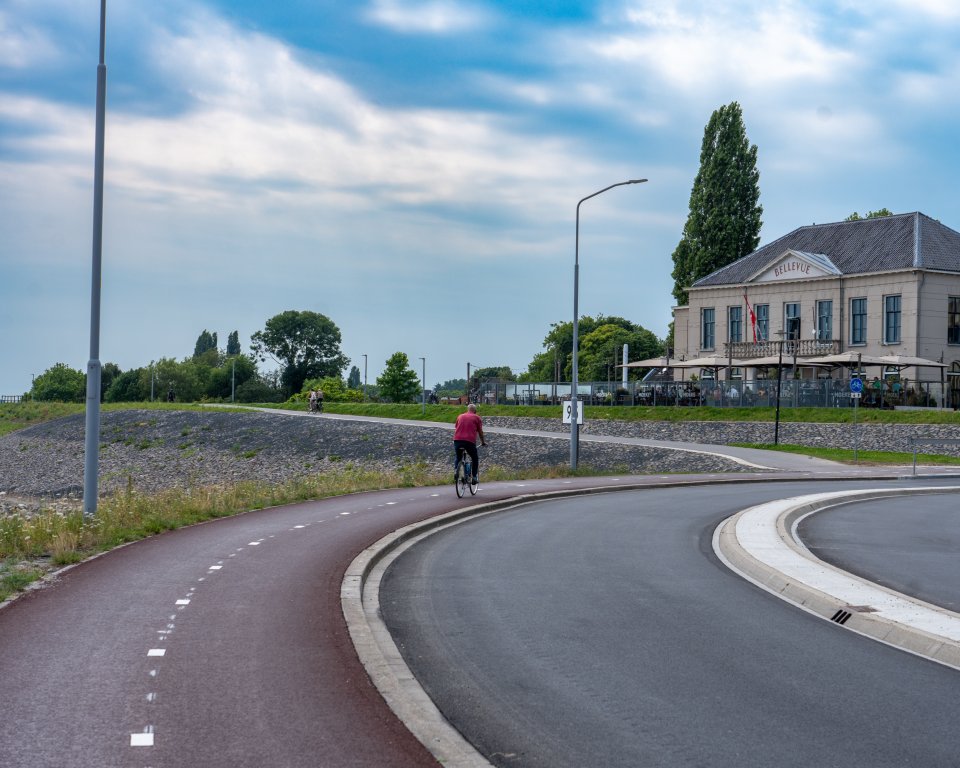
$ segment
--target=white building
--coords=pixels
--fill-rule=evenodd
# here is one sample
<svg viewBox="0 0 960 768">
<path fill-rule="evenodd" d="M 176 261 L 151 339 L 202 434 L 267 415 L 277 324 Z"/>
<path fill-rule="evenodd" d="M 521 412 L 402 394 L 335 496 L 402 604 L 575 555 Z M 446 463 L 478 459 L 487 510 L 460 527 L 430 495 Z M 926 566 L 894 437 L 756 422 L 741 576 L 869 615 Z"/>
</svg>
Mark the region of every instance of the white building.
<svg viewBox="0 0 960 768">
<path fill-rule="evenodd" d="M 762 373 L 763 366 L 750 366 L 749 361 L 778 354 L 780 342 L 799 321 L 799 340 L 787 346 L 787 356 L 796 360 L 801 378 L 825 377 L 827 369 L 812 367 L 810 360 L 840 353 L 860 353 L 864 359 L 894 355 L 922 358 L 945 363 L 949 385 L 954 387 L 952 402 L 960 402 L 960 251 L 960 233 L 919 212 L 878 218 L 801 227 L 690 285 L 688 305 L 674 308 L 674 357 L 682 361 L 714 355 L 745 362 L 743 366 L 725 368 L 724 378 L 751 380 Z M 941 369 L 908 367 L 898 371 L 911 380 L 941 380 Z M 890 374 L 891 368 L 867 373 Z"/>
</svg>

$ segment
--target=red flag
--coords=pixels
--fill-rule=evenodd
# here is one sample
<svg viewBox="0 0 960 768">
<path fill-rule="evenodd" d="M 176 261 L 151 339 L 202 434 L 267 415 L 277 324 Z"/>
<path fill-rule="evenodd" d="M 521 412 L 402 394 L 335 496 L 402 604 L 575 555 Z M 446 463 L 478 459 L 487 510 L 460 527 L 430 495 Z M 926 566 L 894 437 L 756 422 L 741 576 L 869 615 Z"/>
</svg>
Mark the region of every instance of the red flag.
<svg viewBox="0 0 960 768">
<path fill-rule="evenodd" d="M 757 332 L 756 323 L 757 321 L 755 313 L 748 300 L 746 290 L 744 290 L 744 298 L 748 311 L 750 318 L 752 328 L 753 336 L 753 340 L 755 344 L 757 341 Z"/>
</svg>

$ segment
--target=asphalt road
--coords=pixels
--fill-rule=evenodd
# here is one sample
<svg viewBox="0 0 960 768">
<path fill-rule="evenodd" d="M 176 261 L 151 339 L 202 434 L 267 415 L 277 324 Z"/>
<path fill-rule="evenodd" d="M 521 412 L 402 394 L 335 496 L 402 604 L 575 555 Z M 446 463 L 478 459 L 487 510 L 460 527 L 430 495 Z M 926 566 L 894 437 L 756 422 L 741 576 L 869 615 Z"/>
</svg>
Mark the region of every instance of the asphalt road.
<svg viewBox="0 0 960 768">
<path fill-rule="evenodd" d="M 956 495 L 934 495 L 922 498 L 922 503 L 910 498 L 877 499 L 869 502 L 845 504 L 806 518 L 799 527 L 799 536 L 816 556 L 841 568 L 871 581 L 960 614 L 960 516 Z"/>
<path fill-rule="evenodd" d="M 710 541 L 716 523 L 746 506 L 768 500 L 858 484 L 803 483 L 652 490 L 552 501 L 467 522 L 431 537 L 402 554 L 387 573 L 381 591 L 381 611 L 410 668 L 446 716 L 493 764 L 505 766 L 956 766 L 958 741 L 954 719 L 960 676 L 953 670 L 869 640 L 794 608 L 727 571 L 714 557 Z"/>
</svg>

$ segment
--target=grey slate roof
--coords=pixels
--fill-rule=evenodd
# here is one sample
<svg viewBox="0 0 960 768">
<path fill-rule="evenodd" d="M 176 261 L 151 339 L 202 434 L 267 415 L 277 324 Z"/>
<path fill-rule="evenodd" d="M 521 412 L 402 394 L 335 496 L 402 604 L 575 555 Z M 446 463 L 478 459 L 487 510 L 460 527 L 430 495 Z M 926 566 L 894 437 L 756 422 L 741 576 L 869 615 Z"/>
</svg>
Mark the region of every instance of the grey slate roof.
<svg viewBox="0 0 960 768">
<path fill-rule="evenodd" d="M 788 250 L 823 255 L 845 275 L 912 269 L 927 269 L 960 273 L 960 233 L 921 213 L 915 212 L 871 219 L 801 227 L 695 282 L 693 288 L 744 283 Z"/>
</svg>

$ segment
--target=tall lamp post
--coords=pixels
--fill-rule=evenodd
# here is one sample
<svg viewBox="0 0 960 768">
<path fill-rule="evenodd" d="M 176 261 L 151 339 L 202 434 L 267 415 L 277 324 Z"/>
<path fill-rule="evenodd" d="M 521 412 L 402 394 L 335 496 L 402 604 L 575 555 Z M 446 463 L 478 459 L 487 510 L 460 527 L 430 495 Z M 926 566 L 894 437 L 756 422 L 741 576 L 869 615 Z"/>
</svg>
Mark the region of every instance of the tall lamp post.
<svg viewBox="0 0 960 768">
<path fill-rule="evenodd" d="M 636 179 L 613 184 L 585 197 L 578 202 L 576 209 L 576 227 L 574 281 L 573 316 L 572 365 L 570 463 L 571 470 L 577 470 L 579 449 L 578 398 L 578 317 L 579 265 L 579 219 L 580 205 L 585 201 L 601 194 L 613 188 L 626 185 L 644 183 L 648 179 Z"/>
<path fill-rule="evenodd" d="M 778 445 L 779 440 L 780 405 L 781 397 L 782 369 L 784 334 L 783 330 L 775 332 L 782 337 L 779 340 L 777 386 L 775 416 L 775 424 L 774 445 Z"/>
<path fill-rule="evenodd" d="M 800 331 L 800 318 L 787 318 L 786 323 L 786 331 L 783 330 L 775 332 L 781 337 L 779 341 L 778 368 L 776 401 L 774 445 L 778 445 L 779 441 L 780 409 L 781 403 L 782 373 L 783 347 L 785 340 L 795 340 L 799 339 Z M 794 371 L 796 368 L 796 360 L 797 346 L 795 343 L 792 348 L 792 352 L 794 360 Z"/>
<path fill-rule="evenodd" d="M 422 377 L 421 390 L 422 410 L 422 414 L 426 415 L 425 414 L 425 380 L 425 357 L 420 357 L 422 364 Z"/>
<path fill-rule="evenodd" d="M 364 400 L 368 399 L 367 398 L 367 365 L 368 355 L 363 353 L 364 361 L 364 386 L 363 390 L 364 394 Z"/>
<path fill-rule="evenodd" d="M 83 500 L 83 515 L 92 516 L 97 512 L 99 452 L 101 365 L 99 358 L 102 251 L 103 194 L 106 75 L 105 56 L 105 26 L 106 0 L 101 0 L 100 17 L 99 62 L 97 70 L 93 230 L 92 259 L 90 342 L 90 355 L 87 368 L 86 412 L 85 425 L 85 458 Z"/>
</svg>

